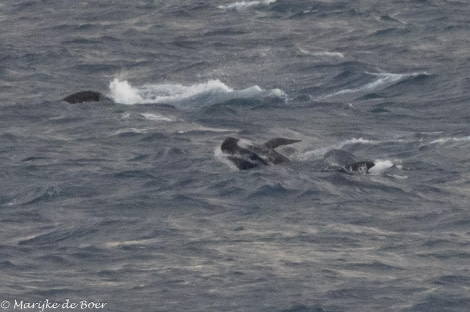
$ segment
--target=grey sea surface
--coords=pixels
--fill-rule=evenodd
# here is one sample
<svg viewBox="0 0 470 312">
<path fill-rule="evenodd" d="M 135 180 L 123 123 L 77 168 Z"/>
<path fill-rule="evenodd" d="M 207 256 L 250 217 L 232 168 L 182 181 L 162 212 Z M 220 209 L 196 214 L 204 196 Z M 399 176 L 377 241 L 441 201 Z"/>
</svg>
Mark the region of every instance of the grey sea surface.
<svg viewBox="0 0 470 312">
<path fill-rule="evenodd" d="M 133 1 L 3 0 L 0 4 L 0 296 L 3 311 L 19 310 L 23 300 L 23 310 L 39 311 L 44 303 L 78 303 L 77 310 L 128 311 L 201 311 L 330 312 L 381 311 L 421 312 L 470 311 L 470 4 L 466 1 L 437 0 L 349 1 L 334 0 L 188 1 Z M 291 163 L 237 171 L 221 153 L 219 146 L 228 135 L 260 143 L 277 136 L 302 141 L 277 150 L 291 159 Z M 350 175 L 322 167 L 323 155 L 338 148 L 377 165 L 369 174 Z M 60 99 L 81 90 L 97 90 L 110 98 L 101 102 L 70 104 Z"/>
</svg>

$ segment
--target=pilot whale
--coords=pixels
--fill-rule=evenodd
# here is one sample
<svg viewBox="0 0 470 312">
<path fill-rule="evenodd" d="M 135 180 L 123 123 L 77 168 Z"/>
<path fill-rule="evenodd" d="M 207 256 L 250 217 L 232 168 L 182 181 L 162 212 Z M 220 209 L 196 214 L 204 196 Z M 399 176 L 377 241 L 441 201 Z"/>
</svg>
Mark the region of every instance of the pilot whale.
<svg viewBox="0 0 470 312">
<path fill-rule="evenodd" d="M 324 155 L 324 159 L 326 162 L 329 170 L 337 170 L 337 171 L 353 175 L 354 174 L 364 174 L 368 173 L 371 168 L 375 166 L 375 162 L 368 160 L 359 160 L 352 154 L 346 151 L 337 149 L 333 149 L 328 152 Z"/>
<path fill-rule="evenodd" d="M 76 93 L 75 93 L 68 96 L 62 99 L 62 100 L 67 102 L 71 104 L 83 103 L 88 102 L 99 102 L 104 100 L 109 99 L 101 93 L 100 92 L 92 91 L 81 91 Z"/>
<path fill-rule="evenodd" d="M 275 150 L 278 146 L 293 144 L 301 141 L 297 140 L 282 138 L 275 138 L 268 141 L 263 144 L 259 145 L 246 140 L 231 137 L 227 137 L 222 144 L 220 148 L 223 153 L 238 169 L 243 170 L 251 169 L 257 167 L 289 162 L 289 159 Z"/>
</svg>

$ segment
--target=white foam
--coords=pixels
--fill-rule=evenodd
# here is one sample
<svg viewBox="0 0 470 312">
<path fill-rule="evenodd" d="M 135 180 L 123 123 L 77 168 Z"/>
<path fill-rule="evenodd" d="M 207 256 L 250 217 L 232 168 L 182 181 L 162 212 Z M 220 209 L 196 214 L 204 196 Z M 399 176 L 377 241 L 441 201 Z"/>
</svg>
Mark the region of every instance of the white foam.
<svg viewBox="0 0 470 312">
<path fill-rule="evenodd" d="M 238 1 L 234 3 L 231 4 L 218 6 L 218 8 L 228 10 L 242 10 L 247 9 L 253 7 L 265 6 L 275 2 L 278 0 L 263 0 L 261 1 Z"/>
<path fill-rule="evenodd" d="M 144 128 L 146 129 L 130 128 L 125 128 L 114 131 L 111 135 L 112 136 L 117 136 L 123 134 L 143 134 L 148 133 L 148 132 L 153 129 Z"/>
<path fill-rule="evenodd" d="M 329 51 L 315 51 L 317 52 L 308 51 L 302 48 L 298 48 L 301 53 L 305 55 L 321 57 L 331 57 L 344 58 L 344 54 L 339 52 Z"/>
<path fill-rule="evenodd" d="M 172 122 L 178 120 L 174 117 L 171 117 L 158 114 L 154 113 L 141 113 L 140 115 L 144 117 L 146 119 L 154 121 L 161 121 Z"/>
<path fill-rule="evenodd" d="M 386 141 L 380 141 L 364 139 L 365 138 L 359 137 L 361 138 L 354 138 L 346 140 L 335 145 L 334 148 L 339 149 L 347 145 L 356 144 L 378 144 Z"/>
<path fill-rule="evenodd" d="M 190 110 L 194 110 L 220 103 L 233 99 L 243 99 L 269 97 L 283 98 L 287 97 L 282 90 L 278 89 L 265 90 L 256 85 L 242 90 L 235 90 L 218 80 L 210 80 L 206 82 L 186 86 L 179 84 L 148 84 L 138 87 L 131 86 L 128 81 L 122 81 L 116 78 L 110 84 L 110 96 L 115 102 L 128 105 L 141 104 L 171 104 L 181 109 Z"/>
<path fill-rule="evenodd" d="M 430 142 L 430 144 L 443 144 L 449 142 L 461 142 L 470 141 L 470 136 L 465 136 L 467 137 L 446 137 L 437 139 Z"/>
<path fill-rule="evenodd" d="M 106 243 L 105 244 L 106 247 L 111 248 L 124 246 L 143 245 L 148 245 L 156 242 L 160 240 L 157 239 L 140 239 L 142 240 L 138 240 L 118 241 L 110 241 Z"/>
<path fill-rule="evenodd" d="M 377 175 L 390 168 L 394 166 L 393 162 L 389 160 L 376 160 L 375 162 L 374 160 L 374 165 L 373 167 L 369 169 L 369 173 L 375 175 Z"/>
<path fill-rule="evenodd" d="M 187 129 L 181 130 L 178 131 L 179 134 L 183 134 L 196 131 L 201 132 L 211 132 L 218 133 L 235 132 L 239 132 L 240 130 L 233 129 L 215 128 L 211 127 L 207 127 L 195 124 L 188 124 Z"/>
<path fill-rule="evenodd" d="M 214 151 L 214 156 L 216 159 L 217 160 L 223 163 L 229 167 L 231 169 L 235 171 L 237 171 L 239 170 L 233 162 L 232 162 L 228 159 L 226 154 L 221 150 L 220 146 L 217 146 Z"/>
</svg>

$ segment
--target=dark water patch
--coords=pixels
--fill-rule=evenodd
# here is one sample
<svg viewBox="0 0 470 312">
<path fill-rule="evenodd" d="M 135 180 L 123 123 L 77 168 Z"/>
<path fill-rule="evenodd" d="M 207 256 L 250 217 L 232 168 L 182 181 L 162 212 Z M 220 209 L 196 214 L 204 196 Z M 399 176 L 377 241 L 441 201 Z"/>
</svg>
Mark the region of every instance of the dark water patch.
<svg viewBox="0 0 470 312">
<path fill-rule="evenodd" d="M 55 199 L 60 195 L 61 191 L 60 187 L 52 186 L 47 187 L 38 187 L 31 190 L 24 194 L 21 194 L 20 197 L 15 200 L 15 205 L 35 205 L 40 203 L 53 201 Z"/>
<path fill-rule="evenodd" d="M 391 265 L 378 261 L 373 261 L 375 262 L 365 263 L 349 263 L 344 267 L 347 269 L 371 272 L 377 272 L 381 274 L 385 274 L 385 272 L 396 271 L 401 271 L 405 270 L 403 268 Z"/>
<path fill-rule="evenodd" d="M 381 21 L 390 22 L 402 24 L 403 23 L 399 20 L 389 15 L 384 15 L 380 16 L 380 18 Z"/>
<path fill-rule="evenodd" d="M 30 239 L 20 241 L 18 245 L 27 246 L 44 246 L 61 244 L 69 242 L 73 242 L 79 239 L 92 236 L 99 231 L 97 229 L 83 228 L 72 228 L 68 229 L 57 229 L 45 234 L 41 234 L 37 236 Z"/>
<path fill-rule="evenodd" d="M 390 98 L 403 96 L 409 94 L 410 92 L 415 93 L 424 93 L 425 96 L 429 96 L 438 91 L 433 85 L 435 84 L 436 76 L 422 73 L 422 74 L 411 75 L 389 86 L 380 93 L 383 97 Z"/>
<path fill-rule="evenodd" d="M 239 180 L 234 178 L 230 178 L 222 181 L 211 184 L 209 188 L 213 191 L 216 191 L 218 195 L 222 196 L 223 197 L 238 197 L 242 195 L 247 193 L 247 191 L 241 184 L 240 186 Z"/>
<path fill-rule="evenodd" d="M 465 272 L 462 272 L 462 275 L 445 275 L 441 276 L 432 282 L 434 284 L 439 286 L 450 287 L 454 287 L 458 286 L 467 287 L 470 283 L 470 277 L 465 274 Z"/>
<path fill-rule="evenodd" d="M 389 27 L 391 28 L 381 29 L 376 31 L 373 35 L 374 36 L 383 37 L 395 36 L 404 36 L 409 33 L 410 33 L 410 30 L 406 28 L 396 27 Z"/>
<path fill-rule="evenodd" d="M 434 239 L 426 241 L 423 245 L 427 248 L 432 248 L 445 247 L 452 243 L 452 242 L 447 239 Z"/>
<path fill-rule="evenodd" d="M 74 287 L 64 286 L 60 282 L 60 286 L 55 286 L 51 285 L 50 287 L 46 287 L 34 291 L 30 291 L 25 294 L 25 296 L 34 302 L 40 302 L 40 301 L 44 302 L 44 298 L 72 298 L 77 295 L 76 289 L 74 292 Z M 50 299 L 49 302 L 58 302 L 62 303 L 63 301 L 61 299 L 53 300 L 55 299 Z"/>
<path fill-rule="evenodd" d="M 19 267 L 10 261 L 6 260 L 1 262 L 0 263 L 0 268 L 3 270 L 11 270 L 16 269 Z"/>
<path fill-rule="evenodd" d="M 319 306 L 310 306 L 300 305 L 296 305 L 291 308 L 280 310 L 280 312 L 325 312 L 329 310 L 325 310 L 323 307 Z"/>
<path fill-rule="evenodd" d="M 401 80 L 394 85 L 398 88 L 399 88 L 403 85 L 408 85 L 416 88 L 417 87 L 421 87 L 427 85 L 435 79 L 435 75 L 426 74 L 424 73 L 419 73 L 421 74 L 411 75 L 406 78 Z M 389 88 L 393 89 L 393 86 Z"/>
<path fill-rule="evenodd" d="M 141 154 L 143 155 L 138 155 L 130 159 L 127 160 L 133 162 L 138 162 L 138 163 L 147 161 L 153 157 L 153 155 L 147 154 Z"/>
<path fill-rule="evenodd" d="M 348 3 L 343 1 L 330 2 L 316 1 L 312 1 L 296 0 L 292 1 L 284 0 L 278 0 L 271 5 L 270 10 L 281 13 L 297 13 L 307 11 L 317 11 L 322 12 L 325 14 L 330 13 L 336 11 L 348 11 Z"/>
<path fill-rule="evenodd" d="M 52 269 L 56 269 L 59 267 L 68 267 L 73 264 L 67 259 L 66 255 L 54 254 L 49 254 L 47 255 L 41 256 L 36 258 L 36 262 L 37 261 L 46 267 L 48 267 Z"/>
<path fill-rule="evenodd" d="M 127 171 L 122 171 L 114 174 L 113 177 L 118 178 L 124 179 L 131 178 L 145 179 L 149 179 L 153 180 L 158 178 L 146 171 L 140 170 L 125 170 Z"/>
<path fill-rule="evenodd" d="M 170 205 L 176 207 L 182 207 L 194 209 L 211 210 L 216 209 L 219 207 L 215 207 L 206 200 L 204 198 L 200 198 L 196 195 L 191 195 L 177 194 L 172 196 L 171 197 L 171 201 L 174 203 Z"/>
<path fill-rule="evenodd" d="M 94 45 L 102 43 L 102 40 L 99 38 L 93 38 L 81 37 L 77 37 L 75 38 L 71 38 L 66 40 L 61 43 L 68 46 L 77 45 L 87 45 L 94 46 Z M 90 25 L 89 25 L 90 27 L 92 26 Z"/>
<path fill-rule="evenodd" d="M 156 150 L 154 156 L 153 154 L 153 158 L 161 162 L 170 162 L 175 165 L 178 163 L 174 163 L 180 160 L 186 160 L 186 156 L 190 154 L 189 152 L 181 148 L 173 147 L 167 147 L 169 148 L 160 149 Z"/>
<path fill-rule="evenodd" d="M 391 111 L 387 109 L 382 106 L 380 106 L 375 108 L 370 111 L 372 113 L 378 114 L 379 113 L 390 113 Z"/>
<path fill-rule="evenodd" d="M 31 156 L 21 160 L 23 162 L 33 162 L 40 161 L 49 160 L 48 158 L 42 157 Z"/>
<path fill-rule="evenodd" d="M 81 262 L 85 261 L 89 261 L 97 263 L 109 263 L 109 258 L 111 255 L 109 251 L 104 249 L 99 248 L 94 246 L 89 246 L 87 247 L 73 248 L 72 250 L 68 250 L 67 254 L 72 260 Z M 88 240 L 89 243 L 92 240 Z"/>
<path fill-rule="evenodd" d="M 212 31 L 208 31 L 204 32 L 204 36 L 210 37 L 217 36 L 222 36 L 220 37 L 229 36 L 237 36 L 247 34 L 248 32 L 247 30 L 239 28 L 227 27 L 219 29 L 217 29 Z"/>
<path fill-rule="evenodd" d="M 444 250 L 440 250 L 435 252 L 417 253 L 417 257 L 424 259 L 428 258 L 433 258 L 441 260 L 466 260 L 470 259 L 470 252 L 459 251 L 446 249 Z"/>
<path fill-rule="evenodd" d="M 383 97 L 383 96 L 378 93 L 369 93 L 365 95 L 358 99 L 364 100 L 368 100 L 379 99 Z"/>
<path fill-rule="evenodd" d="M 82 64 L 78 64 L 73 68 L 78 72 L 86 73 L 91 72 L 95 72 L 97 73 L 102 72 L 107 73 L 114 72 L 119 70 L 119 65 L 110 63 L 106 64 L 107 63 L 98 63 L 92 64 L 88 63 L 84 63 Z"/>
<path fill-rule="evenodd" d="M 280 183 L 276 183 L 274 184 L 268 184 L 257 187 L 256 189 L 252 191 L 248 198 L 253 198 L 268 197 L 272 198 L 280 196 L 285 196 L 293 191 L 285 187 Z"/>
<path fill-rule="evenodd" d="M 444 294 L 440 296 L 436 295 L 429 296 L 421 302 L 408 309 L 403 310 L 409 312 L 420 312 L 424 311 L 429 312 L 461 312 L 466 310 L 470 305 L 470 299 L 466 298 L 458 297 L 454 295 L 446 295 Z"/>
<path fill-rule="evenodd" d="M 141 140 L 144 142 L 158 142 L 165 141 L 169 139 L 168 135 L 165 134 L 160 132 L 155 132 L 148 135 L 145 135 Z"/>
</svg>

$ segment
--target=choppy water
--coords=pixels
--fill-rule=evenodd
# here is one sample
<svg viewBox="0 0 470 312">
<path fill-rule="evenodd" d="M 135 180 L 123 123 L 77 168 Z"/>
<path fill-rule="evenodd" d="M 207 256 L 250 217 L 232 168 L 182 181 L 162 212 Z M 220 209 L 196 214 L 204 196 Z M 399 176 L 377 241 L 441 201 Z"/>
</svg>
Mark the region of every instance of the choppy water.
<svg viewBox="0 0 470 312">
<path fill-rule="evenodd" d="M 407 311 L 468 311 L 470 307 L 470 129 L 470 4 L 466 1 L 436 0 L 379 2 L 370 0 L 346 1 L 265 0 L 261 1 L 114 1 L 4 0 L 0 5 L 0 158 L 1 162 L 0 225 L 0 300 L 8 300 L 12 312 L 14 300 L 59 302 L 84 300 L 107 303 L 105 311 Z M 280 149 L 292 163 L 239 172 L 217 157 L 217 149 L 226 136 L 242 137 L 260 143 L 278 135 L 303 141 Z M 375 160 L 379 168 L 367 175 L 348 175 L 323 169 L 316 165 L 325 153 L 338 147 L 364 159 Z M 99 90 L 114 100 L 71 105 L 60 100 L 75 91 Z"/>
</svg>

